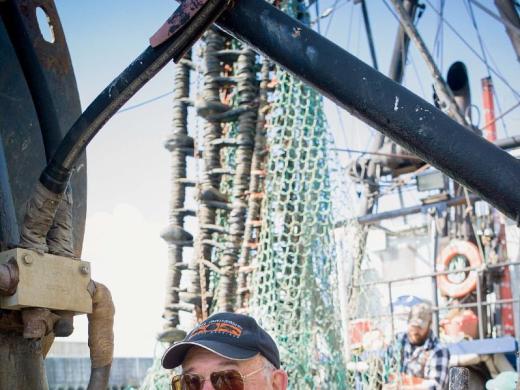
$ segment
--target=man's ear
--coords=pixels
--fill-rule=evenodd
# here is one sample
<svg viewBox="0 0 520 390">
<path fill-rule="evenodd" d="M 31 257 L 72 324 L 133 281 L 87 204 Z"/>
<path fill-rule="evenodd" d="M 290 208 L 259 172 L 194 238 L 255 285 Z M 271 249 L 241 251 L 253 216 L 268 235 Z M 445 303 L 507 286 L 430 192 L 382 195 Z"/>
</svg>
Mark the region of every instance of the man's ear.
<svg viewBox="0 0 520 390">
<path fill-rule="evenodd" d="M 279 369 L 274 371 L 272 375 L 273 385 L 273 390 L 286 390 L 288 386 L 288 377 L 287 373 L 283 370 Z"/>
</svg>

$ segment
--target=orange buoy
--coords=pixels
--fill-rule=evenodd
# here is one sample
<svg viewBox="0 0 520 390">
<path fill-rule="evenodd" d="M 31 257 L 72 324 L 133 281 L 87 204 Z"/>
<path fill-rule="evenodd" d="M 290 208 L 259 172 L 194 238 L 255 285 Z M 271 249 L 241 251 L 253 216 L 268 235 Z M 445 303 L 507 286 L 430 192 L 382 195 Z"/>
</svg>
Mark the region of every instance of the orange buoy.
<svg viewBox="0 0 520 390">
<path fill-rule="evenodd" d="M 437 267 L 438 271 L 451 271 L 459 269 L 463 269 L 469 267 L 476 267 L 482 264 L 482 259 L 476 245 L 469 241 L 457 240 L 453 240 L 440 253 L 437 260 Z M 461 298 L 471 293 L 476 289 L 477 281 L 477 273 L 473 271 L 461 271 L 463 272 L 438 275 L 438 286 L 442 294 L 454 298 Z"/>
</svg>

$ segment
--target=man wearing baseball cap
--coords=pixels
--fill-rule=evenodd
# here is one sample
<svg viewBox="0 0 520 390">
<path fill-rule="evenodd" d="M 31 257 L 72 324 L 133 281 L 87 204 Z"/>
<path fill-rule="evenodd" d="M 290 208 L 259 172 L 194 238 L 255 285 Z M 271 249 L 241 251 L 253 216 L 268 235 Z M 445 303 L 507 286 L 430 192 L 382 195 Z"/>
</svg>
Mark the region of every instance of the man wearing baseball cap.
<svg viewBox="0 0 520 390">
<path fill-rule="evenodd" d="M 245 315 L 233 313 L 217 313 L 208 318 L 191 331 L 184 340 L 171 346 L 165 353 L 162 359 L 163 368 L 171 369 L 182 366 L 182 374 L 172 377 L 172 390 L 287 390 L 288 380 L 287 374 L 280 366 L 280 360 L 278 348 L 273 340 L 266 331 L 261 328 L 253 318 Z"/>
<path fill-rule="evenodd" d="M 441 345 L 439 341 L 433 334 L 431 329 L 432 319 L 432 309 L 430 303 L 422 302 L 413 306 L 409 314 L 407 332 L 397 336 L 396 343 L 390 350 L 391 355 L 395 357 L 400 357 L 400 367 L 403 381 L 406 385 L 401 388 L 418 390 L 421 389 L 441 390 L 447 388 L 448 384 L 449 358 L 449 350 Z M 385 386 L 384 389 L 391 389 L 393 386 Z"/>
</svg>

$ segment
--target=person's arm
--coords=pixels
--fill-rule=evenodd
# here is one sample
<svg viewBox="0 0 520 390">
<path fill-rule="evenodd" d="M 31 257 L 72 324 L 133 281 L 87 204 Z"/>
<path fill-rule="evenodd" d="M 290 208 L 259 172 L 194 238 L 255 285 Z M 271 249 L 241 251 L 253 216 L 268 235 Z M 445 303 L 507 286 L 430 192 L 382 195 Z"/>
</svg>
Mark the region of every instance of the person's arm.
<svg viewBox="0 0 520 390">
<path fill-rule="evenodd" d="M 433 351 L 429 359 L 425 368 L 425 375 L 424 379 L 433 382 L 432 384 L 436 390 L 442 390 L 447 382 L 448 381 L 449 361 L 449 353 L 448 349 L 444 348 L 440 348 Z"/>
</svg>

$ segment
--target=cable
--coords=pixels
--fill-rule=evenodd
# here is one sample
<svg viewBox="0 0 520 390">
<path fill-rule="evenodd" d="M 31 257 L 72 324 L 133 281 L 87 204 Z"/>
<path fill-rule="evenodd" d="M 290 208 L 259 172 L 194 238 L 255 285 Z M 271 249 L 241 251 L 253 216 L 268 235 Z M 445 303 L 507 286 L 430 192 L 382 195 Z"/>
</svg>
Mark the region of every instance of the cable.
<svg viewBox="0 0 520 390">
<path fill-rule="evenodd" d="M 488 126 L 503 118 L 505 116 L 516 109 L 516 108 L 520 107 L 520 101 L 517 103 L 497 117 L 492 121 L 486 124 L 486 126 Z M 482 131 L 484 131 L 485 127 L 480 129 Z"/>
<path fill-rule="evenodd" d="M 440 63 L 440 69 L 443 73 L 444 53 L 444 31 L 443 27 L 442 18 L 438 17 L 438 23 L 434 43 L 434 48 L 433 50 L 437 58 L 437 62 Z M 445 0 L 440 0 L 440 12 L 443 16 L 445 5 Z"/>
<path fill-rule="evenodd" d="M 472 3 L 479 8 L 484 12 L 501 23 L 502 24 L 506 24 L 506 26 L 512 30 L 517 34 L 520 36 L 520 29 L 509 21 L 510 20 L 504 19 L 494 13 L 479 2 L 475 0 L 468 0 Z"/>
<path fill-rule="evenodd" d="M 472 4 L 470 0 L 466 0 L 465 5 L 468 12 L 474 28 L 477 35 L 478 40 L 485 63 L 489 78 L 491 78 L 490 66 L 486 55 L 486 51 L 482 36 L 478 27 L 473 9 Z M 502 112 L 501 105 L 498 97 L 495 92 L 495 90 L 493 87 L 493 94 L 495 98 L 497 104 L 497 108 L 499 113 L 499 117 L 503 117 Z M 504 133 L 507 138 L 508 132 L 506 126 L 505 121 L 501 121 Z"/>
<path fill-rule="evenodd" d="M 350 44 L 352 33 L 353 20 L 354 10 L 354 6 L 352 2 L 352 5 L 350 15 L 349 25 L 348 30 L 348 34 L 346 46 L 346 50 L 350 50 Z"/>
<path fill-rule="evenodd" d="M 335 103 L 336 112 L 337 116 L 340 126 L 345 144 L 345 145 L 348 144 L 347 133 L 344 124 L 342 116 L 342 112 L 340 111 L 340 107 L 336 104 Z M 349 157 L 351 157 L 351 153 L 349 153 Z"/>
<path fill-rule="evenodd" d="M 399 158 L 413 160 L 422 161 L 422 159 L 416 156 L 411 155 L 399 154 L 388 153 L 376 152 L 372 152 L 366 151 L 347 148 L 331 148 L 331 150 L 339 152 L 345 152 L 364 155 L 366 154 L 369 155 L 374 155 Z"/>
<path fill-rule="evenodd" d="M 317 30 L 320 35 L 321 35 L 320 11 L 319 4 L 319 0 L 315 0 L 315 9 L 317 21 Z"/>
<path fill-rule="evenodd" d="M 464 4 L 465 4 L 467 12 L 468 12 L 474 29 L 476 33 L 479 44 L 487 71 L 488 71 L 488 76 L 491 77 L 489 64 L 487 58 L 484 48 L 483 40 L 477 25 L 476 20 L 470 0 L 466 0 Z"/>
<path fill-rule="evenodd" d="M 326 27 L 324 36 L 326 37 L 328 34 L 329 29 L 331 25 L 333 19 L 335 15 L 336 11 L 343 7 L 344 5 L 349 4 L 349 2 L 345 0 L 343 1 L 346 1 L 342 4 L 338 6 L 338 4 L 340 0 L 335 0 L 335 3 L 333 4 L 332 11 L 329 13 L 328 13 L 326 17 L 329 17 L 330 15 L 330 18 Z"/>
<path fill-rule="evenodd" d="M 486 67 L 488 73 L 488 77 L 491 78 L 491 73 L 488 60 L 486 54 L 486 50 L 484 45 L 484 41 L 481 34 L 477 24 L 477 21 L 475 17 L 475 13 L 473 12 L 473 8 L 470 0 L 466 0 L 465 5 L 471 20 L 472 25 L 475 30 L 480 48 Z M 499 100 L 493 87 L 493 94 L 496 100 L 499 117 L 503 117 L 502 112 L 502 107 Z M 505 122 L 502 119 L 502 128 L 506 137 L 509 136 Z M 495 120 L 493 123 L 497 121 Z"/>
<path fill-rule="evenodd" d="M 435 13 L 441 17 L 443 21 L 450 29 L 464 44 L 473 54 L 483 62 L 485 62 L 484 60 L 471 46 L 456 30 L 439 12 L 432 4 L 430 0 L 425 0 L 426 2 Z M 493 68 L 490 67 L 490 71 L 502 81 L 510 90 L 513 94 L 517 100 L 520 99 L 520 95 L 509 83 L 503 76 Z M 388 4 L 386 4 L 386 0 L 383 0 L 387 6 L 388 8 Z"/>
<path fill-rule="evenodd" d="M 170 91 L 150 99 L 125 108 L 120 109 L 116 114 L 118 114 L 135 109 L 153 102 L 159 100 L 172 94 L 173 94 L 174 90 Z"/>
<path fill-rule="evenodd" d="M 408 57 L 413 69 L 421 90 L 423 98 L 426 99 L 428 99 L 427 98 L 423 84 L 420 76 L 419 75 L 417 67 L 415 62 L 413 59 L 412 53 L 410 53 L 410 54 Z"/>
</svg>

